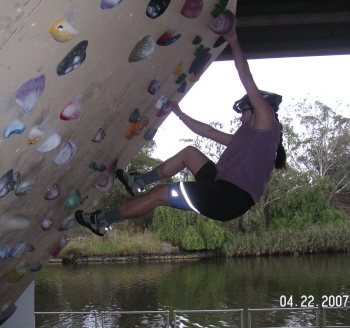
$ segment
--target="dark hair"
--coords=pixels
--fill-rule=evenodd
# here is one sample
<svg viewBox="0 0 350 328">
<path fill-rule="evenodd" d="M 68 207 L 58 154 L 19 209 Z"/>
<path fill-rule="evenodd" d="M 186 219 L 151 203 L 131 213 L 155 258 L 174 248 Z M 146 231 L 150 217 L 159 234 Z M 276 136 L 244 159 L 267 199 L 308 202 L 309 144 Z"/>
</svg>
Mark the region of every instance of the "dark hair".
<svg viewBox="0 0 350 328">
<path fill-rule="evenodd" d="M 280 142 L 277 149 L 277 153 L 275 161 L 275 168 L 278 169 L 287 169 L 286 160 L 286 152 L 284 147 L 282 143 L 283 141 L 283 127 L 280 123 L 281 127 Z M 278 120 L 277 117 L 276 119 Z"/>
</svg>

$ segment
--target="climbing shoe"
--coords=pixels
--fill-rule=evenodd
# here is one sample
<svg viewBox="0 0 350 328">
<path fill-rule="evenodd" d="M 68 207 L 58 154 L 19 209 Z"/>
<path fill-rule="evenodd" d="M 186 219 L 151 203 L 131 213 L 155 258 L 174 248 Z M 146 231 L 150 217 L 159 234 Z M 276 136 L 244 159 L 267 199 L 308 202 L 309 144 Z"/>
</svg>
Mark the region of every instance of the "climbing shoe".
<svg viewBox="0 0 350 328">
<path fill-rule="evenodd" d="M 98 214 L 102 213 L 102 211 L 96 211 L 92 213 L 83 212 L 82 210 L 79 210 L 75 212 L 75 217 L 79 224 L 90 229 L 91 231 L 97 235 L 102 237 L 109 230 L 111 230 L 110 224 L 108 224 L 108 222 L 102 218 L 103 219 L 98 219 Z"/>
<path fill-rule="evenodd" d="M 145 186 L 143 182 L 142 178 L 137 178 L 141 176 L 141 174 L 134 172 L 136 173 L 130 173 L 130 174 L 126 172 L 119 168 L 116 172 L 116 176 L 119 180 L 125 187 L 128 193 L 132 196 L 145 190 Z"/>
</svg>

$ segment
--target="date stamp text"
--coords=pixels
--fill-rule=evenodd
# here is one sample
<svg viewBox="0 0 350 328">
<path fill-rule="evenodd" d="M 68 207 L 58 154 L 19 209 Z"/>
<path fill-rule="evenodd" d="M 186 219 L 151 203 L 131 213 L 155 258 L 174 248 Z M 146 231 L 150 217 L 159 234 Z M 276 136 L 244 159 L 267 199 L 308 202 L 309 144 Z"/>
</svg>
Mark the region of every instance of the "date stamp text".
<svg viewBox="0 0 350 328">
<path fill-rule="evenodd" d="M 350 295 L 323 295 L 320 301 L 315 301 L 315 297 L 312 295 L 303 295 L 297 298 L 292 295 L 281 295 L 279 301 L 281 308 L 288 307 L 297 307 L 308 308 L 317 307 L 328 308 L 343 307 L 350 306 Z"/>
</svg>

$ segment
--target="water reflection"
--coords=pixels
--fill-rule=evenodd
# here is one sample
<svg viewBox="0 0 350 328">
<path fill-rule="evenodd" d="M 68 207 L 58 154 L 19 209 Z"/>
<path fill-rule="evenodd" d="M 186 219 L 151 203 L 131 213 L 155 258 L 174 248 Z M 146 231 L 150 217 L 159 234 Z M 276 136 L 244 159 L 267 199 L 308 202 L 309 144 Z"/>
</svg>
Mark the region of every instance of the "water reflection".
<svg viewBox="0 0 350 328">
<path fill-rule="evenodd" d="M 315 306 L 321 304 L 323 295 L 350 295 L 350 256 L 346 254 L 321 254 L 312 256 L 223 259 L 211 259 L 193 262 L 118 264 L 60 265 L 50 265 L 37 277 L 35 287 L 35 310 L 40 312 L 51 311 L 146 311 L 169 310 L 171 314 L 175 310 L 207 310 L 244 309 L 246 315 L 247 308 L 262 308 L 281 307 L 280 301 L 282 294 L 288 299 L 293 296 L 293 307 L 300 307 L 304 295 L 313 297 Z M 315 312 L 309 311 L 302 313 L 298 312 L 276 312 L 269 313 L 253 313 L 253 326 L 316 326 Z M 228 313 L 218 314 L 214 313 L 206 314 L 188 313 L 182 315 L 177 326 L 188 327 L 226 327 L 238 326 L 240 322 L 239 317 Z M 122 315 L 107 316 L 107 327 L 166 327 L 166 319 L 162 314 L 152 315 L 141 314 L 132 316 Z M 326 318 L 329 325 L 350 323 L 349 311 L 343 311 L 339 316 L 336 311 L 332 311 Z M 40 317 L 36 321 L 39 328 L 62 326 L 57 317 Z M 80 325 L 67 321 L 64 327 L 89 327 L 94 318 L 85 316 L 85 323 L 81 321 Z"/>
</svg>

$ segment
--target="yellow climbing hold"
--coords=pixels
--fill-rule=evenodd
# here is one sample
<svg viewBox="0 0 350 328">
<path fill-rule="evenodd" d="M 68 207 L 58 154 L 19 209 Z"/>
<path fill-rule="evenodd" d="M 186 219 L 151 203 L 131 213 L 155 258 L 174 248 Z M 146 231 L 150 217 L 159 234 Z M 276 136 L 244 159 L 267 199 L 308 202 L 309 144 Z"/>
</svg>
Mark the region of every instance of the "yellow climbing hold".
<svg viewBox="0 0 350 328">
<path fill-rule="evenodd" d="M 183 65 L 183 61 L 180 61 L 177 65 L 173 71 L 173 74 L 176 75 L 181 75 L 183 71 L 182 69 Z"/>
<path fill-rule="evenodd" d="M 66 42 L 70 40 L 76 36 L 80 33 L 79 29 L 75 26 L 73 25 L 64 18 L 61 18 L 51 25 L 50 29 L 49 30 L 50 33 L 56 41 L 61 42 Z"/>
</svg>

